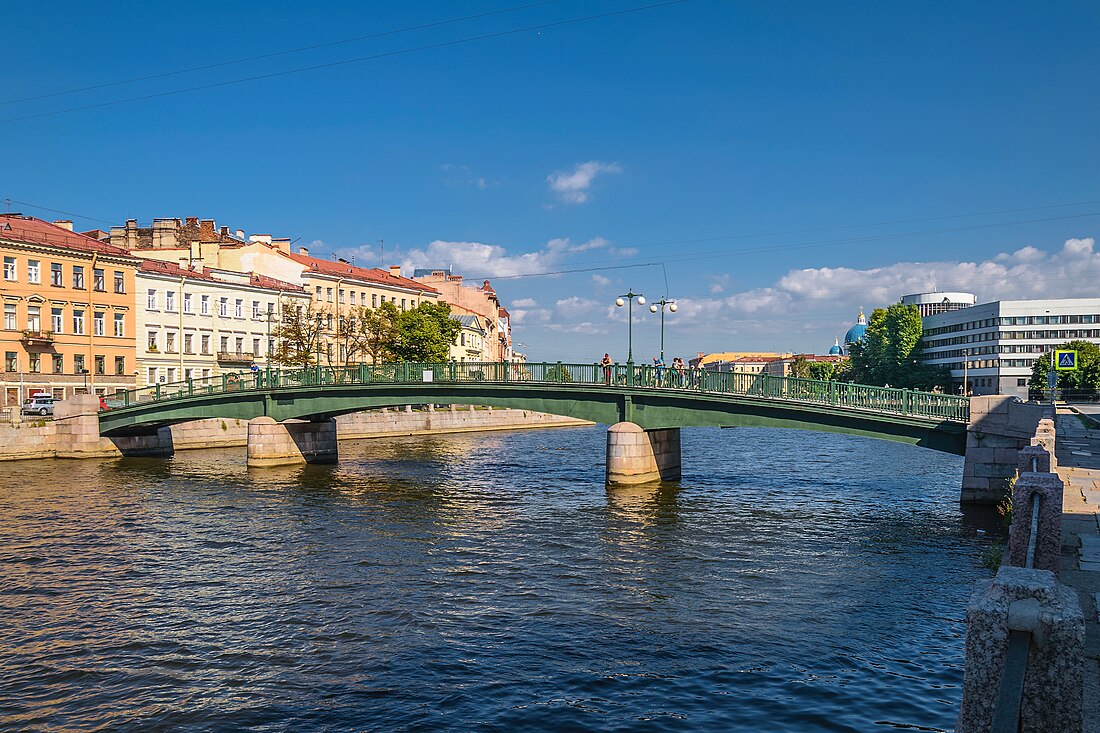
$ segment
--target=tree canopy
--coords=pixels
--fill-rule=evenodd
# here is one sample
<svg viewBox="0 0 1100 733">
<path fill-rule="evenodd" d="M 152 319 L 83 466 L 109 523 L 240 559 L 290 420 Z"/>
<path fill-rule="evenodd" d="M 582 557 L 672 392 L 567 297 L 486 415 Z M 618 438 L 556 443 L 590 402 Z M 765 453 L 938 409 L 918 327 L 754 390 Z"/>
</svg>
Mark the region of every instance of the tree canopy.
<svg viewBox="0 0 1100 733">
<path fill-rule="evenodd" d="M 1055 348 L 1077 350 L 1077 370 L 1069 371 L 1059 371 L 1056 385 L 1064 394 L 1071 393 L 1075 396 L 1086 397 L 1096 397 L 1100 392 L 1100 346 L 1086 341 L 1072 340 Z M 1042 392 L 1048 389 L 1048 376 L 1051 365 L 1051 353 L 1046 353 L 1035 361 L 1029 385 L 1031 390 Z"/>
<path fill-rule="evenodd" d="M 950 383 L 950 375 L 946 369 L 925 364 L 920 360 L 921 350 L 922 324 L 918 309 L 914 306 L 898 303 L 883 309 L 876 309 L 872 312 L 864 339 L 850 346 L 853 380 L 859 383 L 917 389 L 947 388 Z"/>
</svg>

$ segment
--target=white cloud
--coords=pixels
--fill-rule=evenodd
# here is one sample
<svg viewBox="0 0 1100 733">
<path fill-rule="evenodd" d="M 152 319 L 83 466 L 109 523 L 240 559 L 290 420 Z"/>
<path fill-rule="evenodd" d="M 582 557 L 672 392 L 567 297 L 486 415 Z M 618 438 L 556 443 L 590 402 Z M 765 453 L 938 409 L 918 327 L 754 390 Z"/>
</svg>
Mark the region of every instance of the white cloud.
<svg viewBox="0 0 1100 733">
<path fill-rule="evenodd" d="M 450 163 L 446 163 L 439 167 L 444 173 L 444 183 L 448 186 L 457 187 L 470 186 L 481 190 L 500 185 L 500 181 L 479 175 L 474 175 L 469 166 Z"/>
<path fill-rule="evenodd" d="M 555 303 L 555 309 L 557 314 L 566 318 L 578 316 L 585 316 L 590 317 L 594 313 L 602 310 L 603 304 L 597 301 L 577 296 L 573 296 L 568 298 L 559 300 Z"/>
<path fill-rule="evenodd" d="M 455 272 L 470 277 L 500 277 L 542 274 L 553 270 L 570 254 L 586 251 L 607 246 L 608 242 L 602 238 L 596 237 L 577 244 L 568 238 L 557 238 L 549 240 L 542 249 L 532 252 L 512 255 L 502 246 L 476 242 L 436 240 L 424 248 L 413 249 L 403 253 L 402 268 L 411 272 L 414 268 L 452 266 Z M 367 253 L 374 251 L 367 247 Z"/>
<path fill-rule="evenodd" d="M 611 280 L 608 278 L 598 274 L 593 274 L 591 277 L 592 281 L 597 285 L 602 287 L 610 284 Z"/>
<path fill-rule="evenodd" d="M 566 203 L 575 204 L 586 203 L 589 199 L 589 192 L 594 181 L 597 176 L 606 173 L 619 173 L 622 169 L 618 163 L 593 160 L 576 165 L 572 171 L 556 171 L 547 177 L 551 190 L 555 192 L 560 200 Z"/>
<path fill-rule="evenodd" d="M 606 334 L 608 331 L 606 325 L 598 325 L 588 321 L 574 324 L 552 323 L 547 326 L 549 330 L 561 333 L 581 334 L 586 335 Z"/>
<path fill-rule="evenodd" d="M 537 302 L 532 298 L 522 298 L 513 301 L 511 306 L 518 308 L 529 308 L 537 306 Z"/>
<path fill-rule="evenodd" d="M 720 294 L 729 286 L 730 280 L 730 275 L 727 273 L 720 275 L 708 275 L 704 276 L 704 280 L 710 282 L 709 291 L 712 294 Z"/>
</svg>

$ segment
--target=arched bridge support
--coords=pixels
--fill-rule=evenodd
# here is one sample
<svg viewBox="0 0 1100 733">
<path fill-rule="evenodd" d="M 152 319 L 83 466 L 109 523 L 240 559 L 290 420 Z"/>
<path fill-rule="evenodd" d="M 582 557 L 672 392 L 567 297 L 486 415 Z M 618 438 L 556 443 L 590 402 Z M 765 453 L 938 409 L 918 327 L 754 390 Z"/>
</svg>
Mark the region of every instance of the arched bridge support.
<svg viewBox="0 0 1100 733">
<path fill-rule="evenodd" d="M 681 476 L 681 444 L 679 428 L 645 430 L 636 424 L 629 422 L 620 422 L 607 429 L 606 480 L 609 485 L 625 485 L 664 481 L 678 481 Z"/>
<path fill-rule="evenodd" d="M 277 422 L 272 418 L 264 416 L 251 419 L 248 424 L 247 439 L 247 467 L 268 467 L 312 463 L 335 463 L 338 457 L 336 420 L 330 418 L 314 422 L 295 421 Z"/>
</svg>

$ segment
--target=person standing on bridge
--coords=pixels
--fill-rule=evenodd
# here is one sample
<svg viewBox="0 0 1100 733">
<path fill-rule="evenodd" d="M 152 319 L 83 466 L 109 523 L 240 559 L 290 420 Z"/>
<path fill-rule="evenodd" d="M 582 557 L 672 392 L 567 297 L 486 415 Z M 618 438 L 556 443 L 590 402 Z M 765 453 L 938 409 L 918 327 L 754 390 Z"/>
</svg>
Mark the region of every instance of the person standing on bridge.
<svg viewBox="0 0 1100 733">
<path fill-rule="evenodd" d="M 600 363 L 603 368 L 604 377 L 605 381 L 605 385 L 609 386 L 611 383 L 612 361 L 609 353 L 605 353 Z"/>
</svg>

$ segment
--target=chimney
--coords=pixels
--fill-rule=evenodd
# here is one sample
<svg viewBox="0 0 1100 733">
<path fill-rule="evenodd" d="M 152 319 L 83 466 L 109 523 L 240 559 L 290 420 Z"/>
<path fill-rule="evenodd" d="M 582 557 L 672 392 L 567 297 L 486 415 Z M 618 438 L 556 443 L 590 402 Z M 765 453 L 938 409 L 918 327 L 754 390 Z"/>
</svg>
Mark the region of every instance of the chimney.
<svg viewBox="0 0 1100 733">
<path fill-rule="evenodd" d="M 73 231 L 73 222 L 70 220 L 56 220 L 52 223 L 68 231 Z"/>
<path fill-rule="evenodd" d="M 279 250 L 289 254 L 291 249 L 291 240 L 288 238 L 273 238 L 272 243 Z"/>
<path fill-rule="evenodd" d="M 401 277 L 401 269 L 400 265 L 390 265 L 389 268 L 389 272 L 391 276 L 396 277 Z"/>
<path fill-rule="evenodd" d="M 307 247 L 303 246 L 302 245 L 299 249 L 299 253 L 304 256 L 309 256 L 309 251 Z"/>
<path fill-rule="evenodd" d="M 246 239 L 245 238 L 245 234 L 244 230 L 239 229 L 237 230 L 236 231 L 236 238 L 242 240 Z"/>
<path fill-rule="evenodd" d="M 215 239 L 215 221 L 211 219 L 207 220 L 205 219 L 200 221 L 200 237 L 205 241 L 209 241 Z"/>
<path fill-rule="evenodd" d="M 191 226 L 198 226 L 198 217 L 186 217 L 186 225 Z"/>
<path fill-rule="evenodd" d="M 220 236 L 225 237 L 230 236 L 229 227 L 227 226 L 221 226 L 219 231 Z"/>
</svg>

